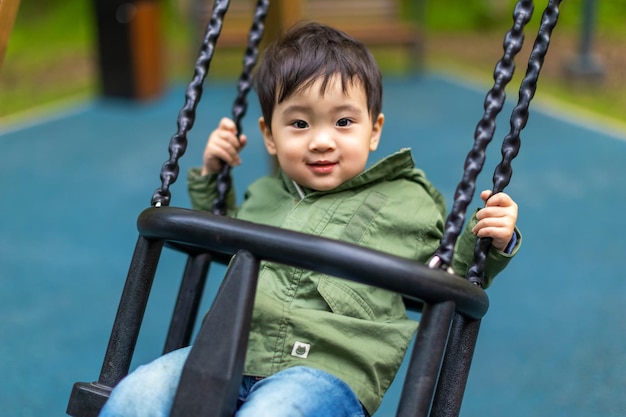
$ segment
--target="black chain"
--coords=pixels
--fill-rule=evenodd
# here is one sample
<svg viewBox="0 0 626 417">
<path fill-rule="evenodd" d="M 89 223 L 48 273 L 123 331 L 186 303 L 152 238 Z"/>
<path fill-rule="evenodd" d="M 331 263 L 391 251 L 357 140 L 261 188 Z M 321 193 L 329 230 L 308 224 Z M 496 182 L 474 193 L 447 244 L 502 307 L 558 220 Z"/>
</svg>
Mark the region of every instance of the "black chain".
<svg viewBox="0 0 626 417">
<path fill-rule="evenodd" d="M 520 0 L 516 5 L 513 15 L 514 25 L 506 34 L 503 44 L 504 54 L 494 69 L 494 87 L 487 93 L 484 105 L 484 115 L 477 125 L 474 134 L 474 144 L 472 149 L 466 157 L 463 176 L 455 191 L 453 207 L 447 218 L 441 243 L 430 265 L 444 268 L 451 267 L 455 244 L 462 230 L 468 205 L 471 201 L 474 195 L 477 177 L 484 165 L 486 148 L 493 138 L 495 130 L 495 119 L 502 109 L 506 98 L 504 89 L 512 78 L 515 68 L 514 58 L 521 49 L 524 41 L 524 28 L 531 18 L 534 8 L 533 0 Z"/>
<path fill-rule="evenodd" d="M 232 111 L 233 119 L 236 125 L 237 131 L 239 137 L 243 131 L 241 122 L 247 111 L 248 105 L 247 96 L 252 86 L 252 71 L 258 59 L 259 53 L 259 47 L 264 31 L 264 23 L 269 7 L 269 0 L 259 0 L 256 7 L 252 26 L 249 33 L 248 44 L 243 60 L 243 69 L 238 82 L 238 93 L 233 105 Z M 216 186 L 218 195 L 213 202 L 212 211 L 213 214 L 226 215 L 226 198 L 231 188 L 232 184 L 230 173 L 230 166 L 227 164 L 223 164 L 222 170 L 218 173 Z"/>
<path fill-rule="evenodd" d="M 212 15 L 206 31 L 199 57 L 196 62 L 194 75 L 186 91 L 186 98 L 184 106 L 179 113 L 177 121 L 178 131 L 170 140 L 169 149 L 170 158 L 162 167 L 160 176 L 162 184 L 154 193 L 151 202 L 152 206 L 168 206 L 171 198 L 169 187 L 177 180 L 179 172 L 178 162 L 185 152 L 187 147 L 187 134 L 193 126 L 195 119 L 197 105 L 202 95 L 204 80 L 208 72 L 215 48 L 216 43 L 222 28 L 224 17 L 229 5 L 230 0 L 215 0 Z"/>
<path fill-rule="evenodd" d="M 514 26 L 507 32 L 503 44 L 504 53 L 494 69 L 494 85 L 485 98 L 484 113 L 475 130 L 473 147 L 466 157 L 463 176 L 455 192 L 453 207 L 447 219 L 441 243 L 434 257 L 435 261 L 431 266 L 446 267 L 451 265 L 455 244 L 462 230 L 467 208 L 474 195 L 477 177 L 484 165 L 486 149 L 493 138 L 495 130 L 495 119 L 502 109 L 506 98 L 505 88 L 512 78 L 515 70 L 514 58 L 521 49 L 524 41 L 524 27 L 529 21 L 534 10 L 534 2 L 530 0 L 518 0 L 513 15 Z M 169 149 L 170 159 L 164 163 L 161 172 L 162 185 L 153 193 L 152 206 L 169 205 L 171 195 L 169 188 L 177 179 L 179 172 L 178 161 L 187 148 L 187 134 L 194 124 L 196 107 L 201 98 L 203 82 L 206 77 L 229 4 L 229 0 L 215 0 L 212 14 L 195 68 L 194 76 L 186 91 L 186 101 L 178 116 L 178 131 L 171 139 Z M 494 175 L 494 193 L 502 191 L 508 184 L 512 175 L 511 162 L 519 152 L 521 131 L 527 123 L 529 105 L 535 93 L 538 78 L 549 44 L 551 34 L 558 20 L 558 7 L 562 0 L 550 0 L 542 18 L 542 23 L 529 60 L 526 76 L 521 84 L 518 103 L 511 116 L 511 130 L 504 140 L 502 147 L 503 158 Z M 238 136 L 242 133 L 241 121 L 247 110 L 247 95 L 252 86 L 251 73 L 258 59 L 260 43 L 264 29 L 264 22 L 269 6 L 269 0 L 258 0 L 244 58 L 244 66 L 238 82 L 238 94 L 233 105 L 232 114 L 237 127 Z M 218 196 L 213 203 L 213 213 L 225 215 L 225 199 L 231 187 L 230 167 L 225 163 L 222 171 L 218 174 L 217 185 Z M 491 243 L 489 239 L 480 239 L 476 246 L 474 263 L 468 274 L 468 278 L 480 284 L 488 247 Z"/>
<path fill-rule="evenodd" d="M 518 155 L 521 144 L 520 135 L 528 120 L 530 103 L 536 92 L 538 78 L 547 52 L 549 47 L 551 34 L 558 21 L 559 13 L 559 6 L 562 0 L 550 0 L 542 16 L 541 24 L 529 58 L 526 74 L 520 85 L 518 102 L 512 112 L 510 120 L 510 131 L 504 139 L 501 151 L 502 159 L 495 170 L 493 178 L 493 193 L 502 192 L 509 183 L 512 175 L 511 161 Z M 473 264 L 468 271 L 467 278 L 478 285 L 482 285 L 484 272 L 488 250 L 491 244 L 491 239 L 484 238 L 478 240 L 475 247 Z"/>
</svg>

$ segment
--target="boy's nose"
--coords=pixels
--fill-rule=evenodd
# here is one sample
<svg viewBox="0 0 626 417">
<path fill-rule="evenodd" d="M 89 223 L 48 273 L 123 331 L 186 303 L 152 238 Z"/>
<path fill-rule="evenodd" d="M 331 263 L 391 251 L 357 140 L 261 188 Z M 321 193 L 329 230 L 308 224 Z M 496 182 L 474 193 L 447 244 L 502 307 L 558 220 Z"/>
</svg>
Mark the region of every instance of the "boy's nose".
<svg viewBox="0 0 626 417">
<path fill-rule="evenodd" d="M 309 149 L 312 151 L 323 152 L 334 149 L 335 147 L 335 143 L 332 136 L 332 133 L 327 130 L 318 130 L 314 135 L 310 143 Z"/>
</svg>

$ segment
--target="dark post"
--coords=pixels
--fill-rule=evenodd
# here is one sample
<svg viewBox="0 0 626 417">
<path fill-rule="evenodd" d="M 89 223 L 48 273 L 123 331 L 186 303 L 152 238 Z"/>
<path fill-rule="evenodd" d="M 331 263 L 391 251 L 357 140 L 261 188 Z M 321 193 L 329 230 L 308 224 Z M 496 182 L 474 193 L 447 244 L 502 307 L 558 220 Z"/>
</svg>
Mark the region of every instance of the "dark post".
<svg viewBox="0 0 626 417">
<path fill-rule="evenodd" d="M 599 62 L 596 56 L 592 52 L 593 35 L 595 26 L 597 7 L 597 0 L 585 0 L 582 9 L 582 17 L 578 55 L 566 66 L 565 70 L 567 75 L 574 78 L 599 79 L 603 78 L 605 73 L 603 65 Z"/>
<path fill-rule="evenodd" d="M 137 99 L 154 97 L 161 92 L 163 81 L 161 57 L 162 47 L 160 40 L 159 13 L 157 0 L 94 0 L 97 29 L 97 40 L 101 91 L 104 96 L 130 98 Z"/>
</svg>

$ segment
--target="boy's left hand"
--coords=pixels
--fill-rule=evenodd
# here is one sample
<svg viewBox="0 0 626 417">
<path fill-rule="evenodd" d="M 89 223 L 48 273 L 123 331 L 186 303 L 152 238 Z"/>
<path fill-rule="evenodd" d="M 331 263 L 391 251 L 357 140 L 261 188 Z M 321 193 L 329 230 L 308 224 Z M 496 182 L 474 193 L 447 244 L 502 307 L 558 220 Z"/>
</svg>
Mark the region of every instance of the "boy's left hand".
<svg viewBox="0 0 626 417">
<path fill-rule="evenodd" d="M 500 251 L 504 251 L 513 237 L 518 213 L 518 207 L 511 197 L 505 193 L 501 192 L 492 196 L 492 192 L 489 189 L 481 192 L 480 198 L 485 202 L 485 207 L 479 210 L 476 215 L 478 221 L 471 231 L 480 238 L 488 237 L 492 238 L 492 246 Z"/>
</svg>

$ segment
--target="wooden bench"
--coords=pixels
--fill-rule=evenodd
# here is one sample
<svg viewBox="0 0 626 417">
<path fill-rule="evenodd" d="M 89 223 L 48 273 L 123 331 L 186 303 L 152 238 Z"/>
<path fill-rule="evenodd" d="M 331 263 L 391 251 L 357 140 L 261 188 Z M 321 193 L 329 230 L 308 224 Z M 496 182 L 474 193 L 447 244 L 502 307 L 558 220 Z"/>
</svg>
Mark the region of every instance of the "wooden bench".
<svg viewBox="0 0 626 417">
<path fill-rule="evenodd" d="M 409 55 L 411 66 L 414 70 L 420 63 L 422 59 L 422 53 L 423 35 L 415 23 L 403 20 L 400 11 L 400 1 L 396 0 L 307 0 L 302 2 L 302 20 L 308 20 L 317 21 L 343 30 L 369 47 L 400 47 L 405 49 Z"/>
<path fill-rule="evenodd" d="M 409 70 L 414 71 L 420 68 L 423 58 L 423 34 L 416 23 L 405 20 L 401 17 L 399 0 L 272 0 L 267 18 L 265 41 L 271 40 L 295 23 L 301 21 L 317 21 L 343 30 L 369 47 L 399 47 L 405 49 L 408 55 Z M 242 47 L 246 45 L 256 2 L 255 0 L 231 0 L 217 47 Z M 196 15 L 200 17 L 205 24 L 210 16 L 211 6 L 209 0 L 204 0 L 196 8 L 204 6 L 204 11 L 196 10 Z"/>
</svg>

